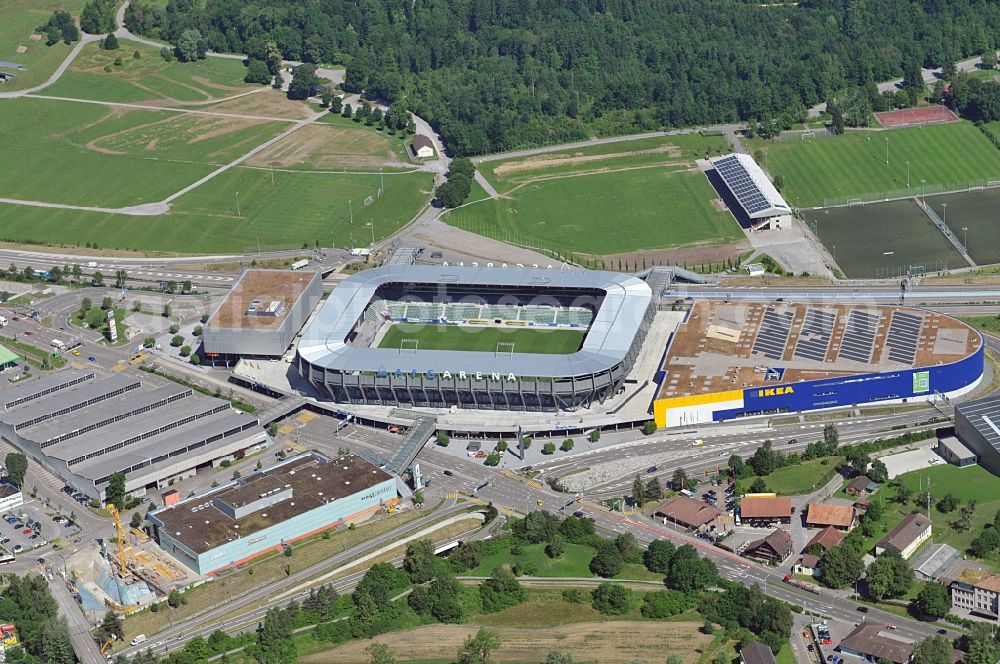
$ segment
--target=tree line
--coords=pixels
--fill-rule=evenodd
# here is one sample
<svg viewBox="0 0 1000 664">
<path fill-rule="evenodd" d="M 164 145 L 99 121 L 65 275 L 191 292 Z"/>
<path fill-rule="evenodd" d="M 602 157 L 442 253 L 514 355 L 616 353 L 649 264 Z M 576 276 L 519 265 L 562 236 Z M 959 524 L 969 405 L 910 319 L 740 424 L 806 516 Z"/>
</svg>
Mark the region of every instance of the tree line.
<svg viewBox="0 0 1000 664">
<path fill-rule="evenodd" d="M 432 123 L 455 155 L 481 154 L 523 146 L 581 139 L 592 133 L 613 133 L 754 119 L 764 124 L 784 114 L 799 118 L 806 107 L 844 95 L 845 91 L 905 74 L 907 70 L 949 62 L 995 47 L 1000 33 L 1000 6 L 971 0 L 940 0 L 923 4 L 919 12 L 895 0 L 806 0 L 797 4 L 707 3 L 696 0 L 577 0 L 569 4 L 552 0 L 447 0 L 443 2 L 316 0 L 171 0 L 165 5 L 135 0 L 126 15 L 126 24 L 135 32 L 176 44 L 186 31 L 196 30 L 212 50 L 246 53 L 263 62 L 270 50 L 287 60 L 347 65 L 345 88 L 390 102 L 405 100 L 412 110 Z"/>
</svg>

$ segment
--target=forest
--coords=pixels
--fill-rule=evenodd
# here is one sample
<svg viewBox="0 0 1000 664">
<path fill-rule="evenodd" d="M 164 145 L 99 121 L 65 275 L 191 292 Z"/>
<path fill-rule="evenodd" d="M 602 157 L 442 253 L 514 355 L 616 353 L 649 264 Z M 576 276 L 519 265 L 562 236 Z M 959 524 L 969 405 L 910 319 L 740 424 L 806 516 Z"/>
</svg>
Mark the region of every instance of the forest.
<svg viewBox="0 0 1000 664">
<path fill-rule="evenodd" d="M 846 94 L 867 83 L 890 79 L 921 66 L 939 66 L 996 47 L 1000 29 L 1000 4 L 978 0 L 803 0 L 797 4 L 720 0 L 169 0 L 165 6 L 145 0 L 133 0 L 125 17 L 128 27 L 138 33 L 176 43 L 183 31 L 198 30 L 212 50 L 245 53 L 253 60 L 267 61 L 276 48 L 285 59 L 346 66 L 345 89 L 406 106 L 429 121 L 442 134 L 452 155 L 472 155 L 582 138 L 689 125 L 802 117 L 807 107 Z"/>
</svg>

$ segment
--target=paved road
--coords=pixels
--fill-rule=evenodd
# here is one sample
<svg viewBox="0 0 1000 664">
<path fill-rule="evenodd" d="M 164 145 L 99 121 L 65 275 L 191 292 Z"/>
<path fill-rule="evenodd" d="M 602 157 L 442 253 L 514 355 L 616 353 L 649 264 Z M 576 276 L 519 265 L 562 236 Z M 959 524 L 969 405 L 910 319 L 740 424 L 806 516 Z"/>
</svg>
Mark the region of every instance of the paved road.
<svg viewBox="0 0 1000 664">
<path fill-rule="evenodd" d="M 63 61 L 56 69 L 47 81 L 38 85 L 20 90 L 16 90 L 4 92 L 0 92 L 0 98 L 18 98 L 43 89 L 55 83 L 62 75 L 84 47 L 89 44 L 105 38 L 101 35 L 90 35 L 81 33 L 81 38 Z"/>
<path fill-rule="evenodd" d="M 489 197 L 495 199 L 500 197 L 500 195 L 489 181 L 481 173 L 478 169 L 474 171 L 475 181 L 485 190 Z"/>
<path fill-rule="evenodd" d="M 55 598 L 59 608 L 59 613 L 68 621 L 70 636 L 74 650 L 82 664 L 104 664 L 106 660 L 101 654 L 99 648 L 90 633 L 93 626 L 89 623 L 69 591 L 64 580 L 55 574 L 53 580 L 49 582 L 49 586 Z"/>
</svg>

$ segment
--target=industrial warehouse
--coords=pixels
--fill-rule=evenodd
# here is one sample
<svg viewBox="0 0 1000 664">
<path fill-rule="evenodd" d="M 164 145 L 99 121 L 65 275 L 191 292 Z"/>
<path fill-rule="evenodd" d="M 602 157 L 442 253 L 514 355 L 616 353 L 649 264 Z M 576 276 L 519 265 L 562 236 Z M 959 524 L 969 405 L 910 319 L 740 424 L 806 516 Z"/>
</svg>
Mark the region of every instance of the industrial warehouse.
<svg viewBox="0 0 1000 664">
<path fill-rule="evenodd" d="M 197 394 L 191 388 L 173 383 L 147 387 L 137 378 L 116 374 L 100 378 L 94 371 L 68 369 L 0 389 L 0 436 L 79 492 L 102 502 L 110 474 L 124 472 L 127 492 L 137 496 L 195 474 L 196 470 L 240 456 L 248 449 L 270 442 L 255 416 L 235 410 L 227 401 Z"/>
<path fill-rule="evenodd" d="M 865 405 L 873 403 L 906 403 L 964 395 L 979 385 L 984 369 L 984 344 L 981 334 L 958 320 L 939 313 L 894 306 L 811 305 L 774 302 L 732 303 L 712 300 L 695 302 L 672 338 L 658 376 L 659 392 L 652 408 L 658 427 L 683 426 L 742 417 Z"/>
<path fill-rule="evenodd" d="M 324 530 L 362 520 L 397 501 L 396 481 L 391 475 L 356 456 L 349 455 L 332 459 L 315 452 L 307 452 L 173 505 L 156 510 L 149 515 L 161 547 L 193 570 L 204 575 L 212 574 L 228 566 L 238 564 Z"/>
</svg>

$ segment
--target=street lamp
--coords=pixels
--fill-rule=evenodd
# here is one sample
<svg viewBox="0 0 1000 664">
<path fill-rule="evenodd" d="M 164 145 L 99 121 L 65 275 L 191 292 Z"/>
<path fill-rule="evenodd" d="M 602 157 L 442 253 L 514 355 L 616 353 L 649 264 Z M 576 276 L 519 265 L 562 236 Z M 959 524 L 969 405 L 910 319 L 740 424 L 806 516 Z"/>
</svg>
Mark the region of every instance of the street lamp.
<svg viewBox="0 0 1000 664">
<path fill-rule="evenodd" d="M 921 196 L 922 200 L 925 196 L 925 189 L 926 179 L 921 179 L 921 183 L 922 187 Z"/>
<path fill-rule="evenodd" d="M 353 201 L 349 200 L 349 206 L 350 224 L 353 225 L 353 213 L 352 202 Z"/>
<path fill-rule="evenodd" d="M 947 208 L 948 204 L 945 202 L 942 203 L 943 213 L 943 222 L 946 226 L 947 224 Z"/>
<path fill-rule="evenodd" d="M 889 140 L 888 136 L 885 137 L 886 155 L 886 164 L 888 167 L 889 163 Z"/>
<path fill-rule="evenodd" d="M 966 253 L 968 253 L 967 236 L 968 227 L 964 226 L 962 227 L 963 233 L 963 246 L 965 249 Z"/>
<path fill-rule="evenodd" d="M 906 185 L 908 190 L 910 187 L 910 162 L 906 160 L 907 174 L 907 183 Z"/>
<path fill-rule="evenodd" d="M 237 191 L 236 190 L 235 194 L 237 213 L 238 217 L 241 217 L 239 202 L 239 192 Z"/>
</svg>

